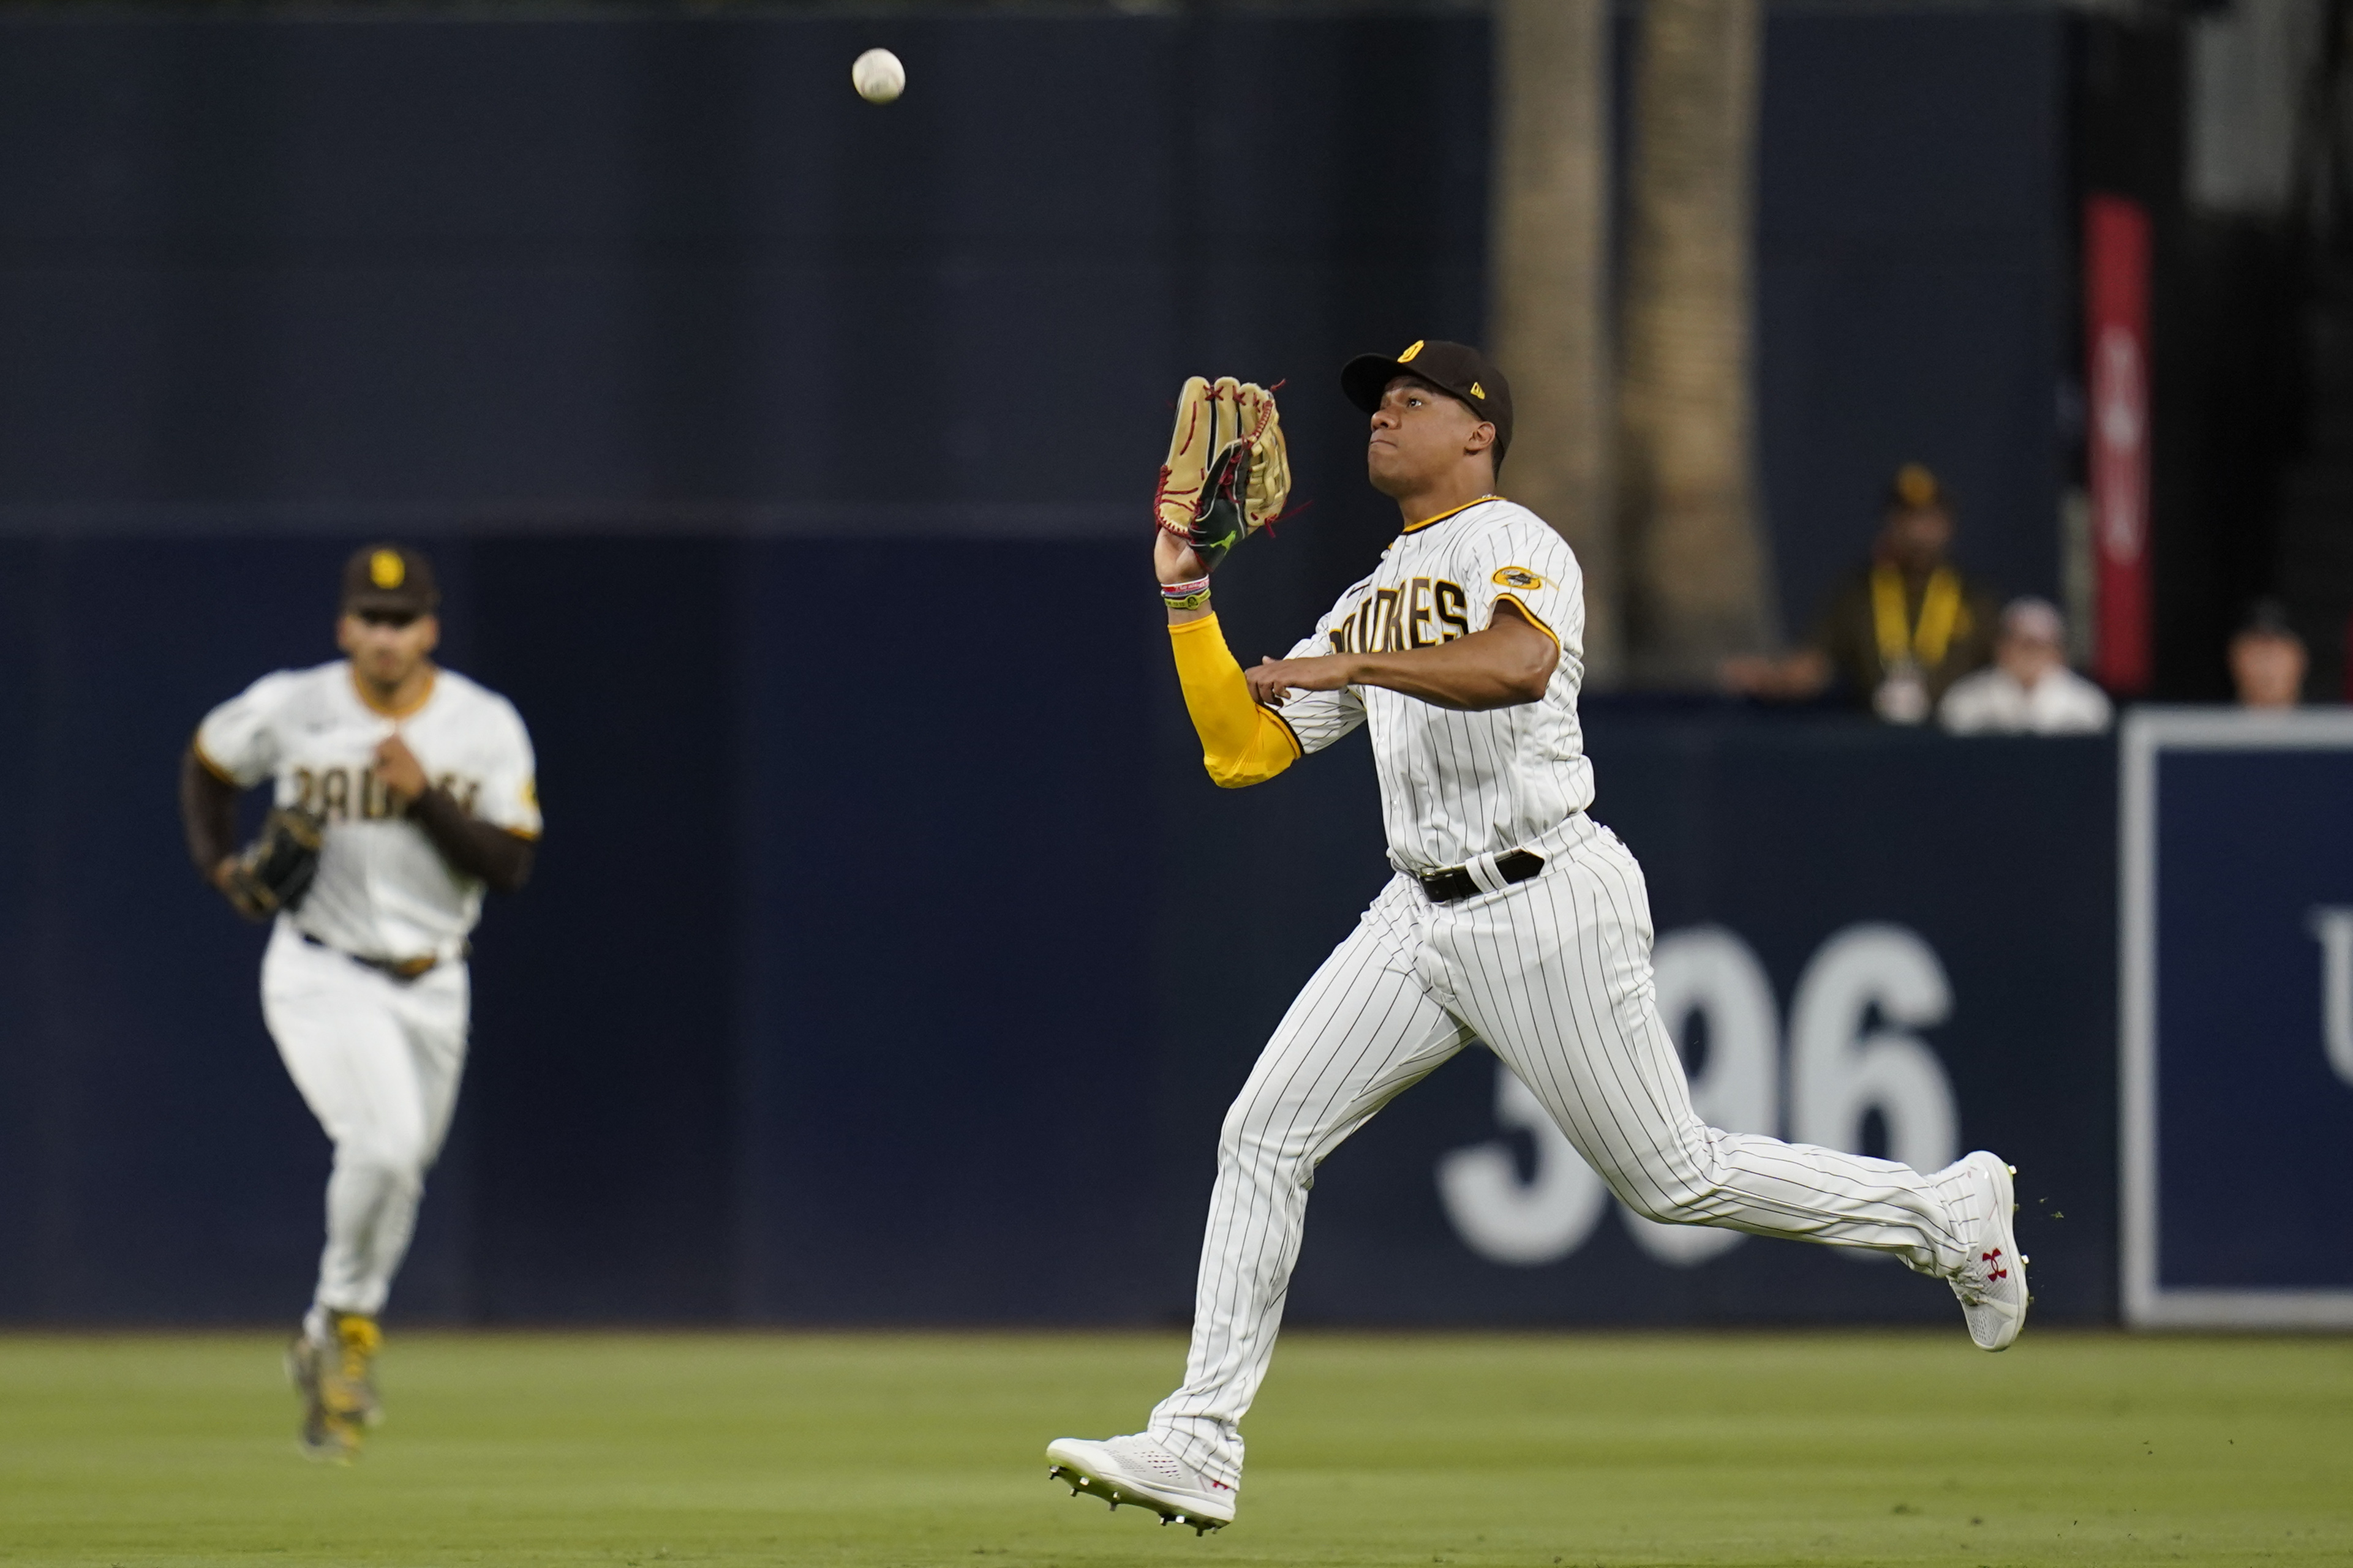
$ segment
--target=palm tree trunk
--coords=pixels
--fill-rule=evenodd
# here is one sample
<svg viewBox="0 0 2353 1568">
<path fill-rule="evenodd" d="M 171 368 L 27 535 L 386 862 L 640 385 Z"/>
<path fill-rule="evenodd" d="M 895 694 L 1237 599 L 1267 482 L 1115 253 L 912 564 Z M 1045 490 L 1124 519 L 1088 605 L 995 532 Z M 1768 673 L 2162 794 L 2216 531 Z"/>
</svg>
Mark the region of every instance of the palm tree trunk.
<svg viewBox="0 0 2353 1568">
<path fill-rule="evenodd" d="M 1491 284 L 1491 354 L 1512 381 L 1516 431 L 1502 489 L 1545 518 L 1576 550 L 1585 575 L 1587 679 L 1589 685 L 1614 686 L 1621 677 L 1623 643 L 1618 520 L 1608 490 L 1612 443 L 1606 302 L 1609 285 L 1609 5 L 1606 0 L 1495 0 L 1493 44 L 1496 81 Z"/>
<path fill-rule="evenodd" d="M 1752 465 L 1750 287 L 1753 150 L 1761 40 L 1758 0 L 1646 0 L 1641 27 L 1622 333 L 1620 493 L 1630 560 L 1630 639 L 1634 677 L 1653 686 L 1708 684 L 1723 657 L 1765 647 L 1775 626 Z"/>
</svg>

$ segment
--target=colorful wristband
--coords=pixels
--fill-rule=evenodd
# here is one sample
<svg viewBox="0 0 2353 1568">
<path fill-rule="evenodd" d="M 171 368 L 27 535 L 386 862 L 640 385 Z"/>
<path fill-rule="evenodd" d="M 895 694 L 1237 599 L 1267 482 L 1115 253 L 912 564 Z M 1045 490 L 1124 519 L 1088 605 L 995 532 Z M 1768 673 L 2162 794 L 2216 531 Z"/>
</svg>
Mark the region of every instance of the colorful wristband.
<svg viewBox="0 0 2353 1568">
<path fill-rule="evenodd" d="M 1192 582 L 1160 584 L 1165 603 L 1171 610 L 1192 610 L 1199 608 L 1208 601 L 1210 595 L 1210 578 L 1205 576 Z"/>
</svg>

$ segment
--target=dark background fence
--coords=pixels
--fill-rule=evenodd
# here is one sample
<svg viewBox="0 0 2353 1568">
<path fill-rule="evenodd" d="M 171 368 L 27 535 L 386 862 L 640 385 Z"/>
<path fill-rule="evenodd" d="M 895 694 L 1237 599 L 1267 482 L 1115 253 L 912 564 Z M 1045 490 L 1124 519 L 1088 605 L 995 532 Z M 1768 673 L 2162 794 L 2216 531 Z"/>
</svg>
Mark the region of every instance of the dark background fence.
<svg viewBox="0 0 2353 1568">
<path fill-rule="evenodd" d="M 474 1062 L 396 1310 L 414 1320 L 1163 1321 L 1184 1313 L 1218 1115 L 1282 1005 L 1385 874 L 1361 741 L 1260 791 L 1221 795 L 1200 776 L 1141 574 L 1141 493 L 1176 380 L 1199 366 L 1282 377 L 1308 517 L 1231 564 L 1226 619 L 1241 655 L 1282 647 L 1394 526 L 1356 478 L 1356 417 L 1328 388 L 1346 353 L 1482 329 L 1487 39 L 1477 18 L 274 22 L 47 16 L 0 22 L 0 707 L 20 750 L 0 789 L 0 1315 L 13 1320 L 238 1321 L 286 1315 L 307 1287 L 326 1151 L 259 1027 L 258 944 L 186 871 L 170 802 L 174 759 L 201 712 L 266 669 L 324 658 L 335 566 L 361 537 L 396 531 L 431 545 L 448 585 L 448 661 L 514 697 L 538 741 L 550 829 L 537 880 L 480 933 Z M 2048 589 L 2055 574 L 2053 374 L 2063 353 L 2063 25 L 2047 16 L 1797 13 L 1771 22 L 1759 219 L 1765 488 L 1787 616 L 1868 536 L 1884 473 L 1905 457 L 1938 464 L 1961 495 L 1964 559 L 2010 587 Z M 1602 706 L 1594 720 L 1601 806 L 1650 868 L 1662 930 L 1720 921 L 1755 949 L 1784 1005 L 1810 953 L 1855 921 L 1901 922 L 1941 955 L 1957 1002 L 1933 1043 L 1952 1079 L 1965 1138 L 2025 1150 L 2067 1214 L 2063 1247 L 2036 1244 L 2044 1310 L 2095 1318 L 2112 1310 L 2113 763 L 2099 744 L 1956 744 L 1849 726 Z M 1300 1316 L 1450 1321 L 1947 1315 L 1941 1287 L 1762 1242 L 1689 1270 L 1643 1261 L 1612 1225 L 1563 1262 L 1511 1270 L 1469 1254 L 1439 1212 L 1431 1162 L 1496 1134 L 1489 1067 L 1451 1066 L 1333 1162 L 1293 1304 Z M 844 90 L 846 60 L 874 42 L 909 59 L 914 90 L 885 112 Z M 1265 183 L 1215 178 L 1247 153 Z"/>
</svg>

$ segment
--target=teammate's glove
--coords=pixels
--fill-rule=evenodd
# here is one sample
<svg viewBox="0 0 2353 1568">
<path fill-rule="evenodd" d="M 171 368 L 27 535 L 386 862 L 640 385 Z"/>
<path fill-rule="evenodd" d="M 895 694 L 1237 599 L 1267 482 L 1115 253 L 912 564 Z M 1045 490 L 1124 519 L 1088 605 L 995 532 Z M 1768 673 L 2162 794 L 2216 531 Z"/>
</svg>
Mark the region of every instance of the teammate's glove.
<svg viewBox="0 0 2353 1568">
<path fill-rule="evenodd" d="M 237 909 L 248 919 L 262 922 L 280 911 L 298 908 L 316 875 L 324 824 L 320 816 L 301 807 L 282 807 L 271 810 L 254 841 L 231 863 L 222 879 L 222 890 Z"/>
<path fill-rule="evenodd" d="M 1195 375 L 1181 389 L 1167 458 L 1161 469 L 1154 504 L 1157 526 L 1187 542 L 1207 571 L 1213 569 L 1237 542 L 1282 514 L 1291 484 L 1286 445 L 1272 392 L 1224 376 L 1213 384 Z"/>
</svg>

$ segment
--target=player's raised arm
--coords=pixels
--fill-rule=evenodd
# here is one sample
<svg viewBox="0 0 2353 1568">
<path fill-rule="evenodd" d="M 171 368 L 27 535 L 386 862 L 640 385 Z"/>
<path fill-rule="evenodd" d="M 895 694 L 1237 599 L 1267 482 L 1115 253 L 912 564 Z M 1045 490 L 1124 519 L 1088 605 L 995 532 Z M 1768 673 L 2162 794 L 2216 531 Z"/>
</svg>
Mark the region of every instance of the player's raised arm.
<svg viewBox="0 0 2353 1568">
<path fill-rule="evenodd" d="M 1209 606 L 1209 574 L 1233 545 L 1280 513 L 1289 489 L 1287 457 L 1272 395 L 1255 385 L 1193 377 L 1181 389 L 1170 447 L 1156 487 L 1155 565 L 1169 619 L 1174 653 L 1187 705 L 1203 745 L 1204 766 L 1219 787 L 1241 787 L 1272 778 L 1303 752 L 1302 742 L 1291 725 L 1255 700 Z"/>
</svg>

